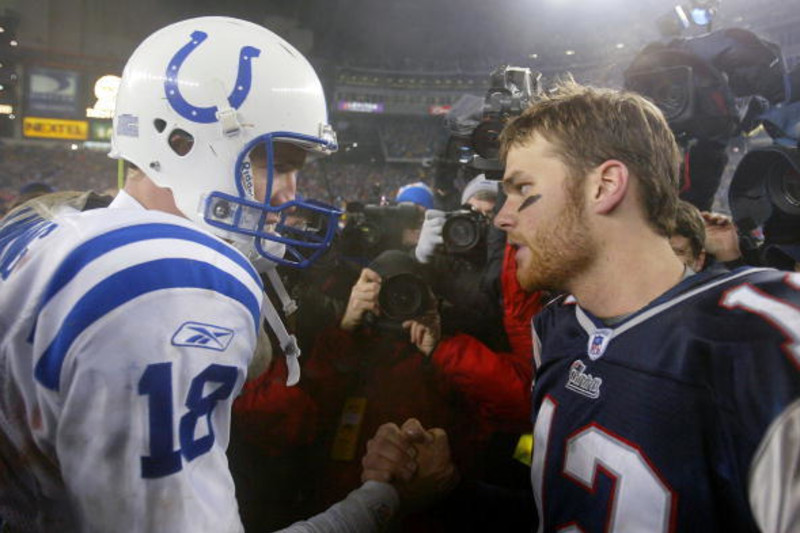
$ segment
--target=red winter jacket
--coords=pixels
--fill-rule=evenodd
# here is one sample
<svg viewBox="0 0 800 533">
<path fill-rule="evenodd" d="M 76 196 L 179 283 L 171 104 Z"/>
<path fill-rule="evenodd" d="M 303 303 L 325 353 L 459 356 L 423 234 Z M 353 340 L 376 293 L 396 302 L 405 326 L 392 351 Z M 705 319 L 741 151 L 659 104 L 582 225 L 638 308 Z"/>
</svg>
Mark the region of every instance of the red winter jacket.
<svg viewBox="0 0 800 533">
<path fill-rule="evenodd" d="M 501 280 L 504 309 L 503 323 L 511 346 L 511 351 L 501 353 L 492 351 L 478 340 L 465 334 L 459 334 L 442 340 L 432 355 L 433 362 L 447 380 L 467 401 L 478 414 L 474 419 L 481 422 L 485 432 L 498 431 L 529 432 L 531 423 L 532 347 L 531 319 L 542 308 L 540 292 L 527 293 L 521 288 L 516 277 L 515 249 L 506 245 Z"/>
</svg>

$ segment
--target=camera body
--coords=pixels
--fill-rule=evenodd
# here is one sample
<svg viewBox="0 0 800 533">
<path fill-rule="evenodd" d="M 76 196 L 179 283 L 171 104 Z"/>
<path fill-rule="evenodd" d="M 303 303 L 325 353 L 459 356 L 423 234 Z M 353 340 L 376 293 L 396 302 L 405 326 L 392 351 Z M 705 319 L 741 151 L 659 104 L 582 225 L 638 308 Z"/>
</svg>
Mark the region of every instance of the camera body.
<svg viewBox="0 0 800 533">
<path fill-rule="evenodd" d="M 416 318 L 424 314 L 432 307 L 433 301 L 431 289 L 421 276 L 418 265 L 408 252 L 394 249 L 383 251 L 370 263 L 369 267 L 381 276 L 381 286 L 378 298 L 381 314 L 380 319 L 372 314 L 368 321 L 373 325 L 390 329 L 396 329 L 403 321 Z"/>
<path fill-rule="evenodd" d="M 398 249 L 406 247 L 403 241 L 403 234 L 404 230 L 421 228 L 424 214 L 416 205 L 407 204 L 389 205 L 383 205 L 351 203 L 347 205 L 345 227 L 343 228 L 340 242 L 342 251 L 345 255 L 371 258 L 376 256 L 385 250 Z"/>
<path fill-rule="evenodd" d="M 482 101 L 474 95 L 466 99 L 462 105 L 456 104 L 446 118 L 446 124 L 451 135 L 447 151 L 448 157 L 456 159 L 459 164 L 466 167 L 476 174 L 484 173 L 488 179 L 502 179 L 503 166 L 499 159 L 499 136 L 508 118 L 520 115 L 540 92 L 539 80 L 542 74 L 532 72 L 529 68 L 501 65 L 490 74 L 490 85 Z"/>
<path fill-rule="evenodd" d="M 748 151 L 737 165 L 728 190 L 730 208 L 736 225 L 747 246 L 753 253 L 751 262 L 759 263 L 785 270 L 793 270 L 798 259 L 782 257 L 790 250 L 794 256 L 800 245 L 800 102 L 794 102 L 775 109 L 761 116 L 760 122 L 773 141 L 771 145 Z"/>
<path fill-rule="evenodd" d="M 470 209 L 460 209 L 445 214 L 445 221 L 442 231 L 444 249 L 447 254 L 468 254 L 476 252 L 485 252 L 486 237 L 491 223 L 488 217 L 477 211 Z"/>
<path fill-rule="evenodd" d="M 778 46 L 757 36 L 748 30 L 737 28 L 728 28 L 689 38 L 675 39 L 667 44 L 652 43 L 640 51 L 624 74 L 624 86 L 649 98 L 662 110 L 677 138 L 726 141 L 738 132 L 742 124 L 736 98 L 759 96 L 774 104 L 784 101 L 791 92 L 787 88 L 785 63 Z"/>
</svg>

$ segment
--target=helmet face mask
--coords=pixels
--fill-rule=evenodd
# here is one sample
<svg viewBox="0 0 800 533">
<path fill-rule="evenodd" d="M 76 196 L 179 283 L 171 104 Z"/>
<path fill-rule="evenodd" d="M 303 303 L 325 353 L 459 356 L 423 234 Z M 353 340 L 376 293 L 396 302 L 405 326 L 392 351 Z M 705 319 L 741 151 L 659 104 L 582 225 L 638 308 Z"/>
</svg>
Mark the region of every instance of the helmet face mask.
<svg viewBox="0 0 800 533">
<path fill-rule="evenodd" d="M 115 110 L 111 156 L 132 162 L 160 187 L 170 188 L 180 212 L 197 224 L 232 243 L 252 259 L 264 258 L 279 264 L 306 266 L 323 253 L 332 240 L 339 212 L 323 204 L 295 198 L 294 179 L 304 159 L 297 151 L 327 155 L 337 149 L 335 135 L 327 120 L 326 104 L 319 78 L 302 55 L 281 38 L 261 26 L 244 21 L 222 17 L 202 17 L 176 23 L 154 33 L 137 48 L 125 67 Z M 312 228 L 286 222 L 311 215 L 319 222 Z M 296 168 L 283 169 L 286 152 Z"/>
</svg>

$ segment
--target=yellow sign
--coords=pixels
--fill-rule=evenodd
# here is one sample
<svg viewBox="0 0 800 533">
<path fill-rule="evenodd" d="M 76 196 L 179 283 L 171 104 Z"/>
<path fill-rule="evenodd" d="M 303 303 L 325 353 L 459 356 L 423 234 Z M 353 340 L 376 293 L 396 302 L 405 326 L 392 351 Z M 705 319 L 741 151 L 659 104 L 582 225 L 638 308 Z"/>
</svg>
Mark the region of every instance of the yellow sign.
<svg viewBox="0 0 800 533">
<path fill-rule="evenodd" d="M 23 133 L 25 137 L 77 140 L 87 140 L 89 128 L 87 121 L 51 119 L 32 117 L 25 117 L 23 124 Z"/>
</svg>

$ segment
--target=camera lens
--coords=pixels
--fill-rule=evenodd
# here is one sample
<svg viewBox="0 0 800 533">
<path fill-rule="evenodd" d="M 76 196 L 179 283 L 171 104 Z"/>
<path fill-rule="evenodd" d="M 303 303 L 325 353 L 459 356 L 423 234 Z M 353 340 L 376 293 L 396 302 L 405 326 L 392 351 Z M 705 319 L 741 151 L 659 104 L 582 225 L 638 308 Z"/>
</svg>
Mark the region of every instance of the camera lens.
<svg viewBox="0 0 800 533">
<path fill-rule="evenodd" d="M 800 174 L 792 168 L 786 168 L 781 178 L 782 188 L 786 200 L 795 206 L 800 206 Z"/>
<path fill-rule="evenodd" d="M 425 312 L 427 304 L 427 287 L 421 280 L 410 274 L 399 274 L 383 281 L 379 296 L 379 302 L 383 316 L 391 320 L 401 321 L 417 317 Z"/>
<path fill-rule="evenodd" d="M 772 206 L 783 214 L 795 218 L 800 217 L 800 175 L 788 157 L 781 152 L 779 156 L 774 153 L 770 153 L 769 157 L 765 158 L 759 168 L 762 173 L 766 169 L 766 191 Z"/>
<path fill-rule="evenodd" d="M 443 227 L 442 232 L 443 240 L 448 251 L 452 253 L 459 253 L 468 251 L 475 247 L 479 242 L 481 238 L 481 234 L 479 225 L 476 219 L 469 215 L 456 215 L 447 219 Z"/>
</svg>

